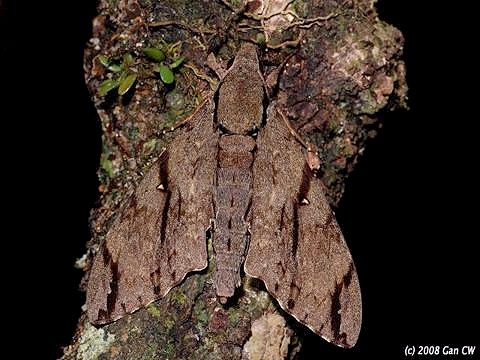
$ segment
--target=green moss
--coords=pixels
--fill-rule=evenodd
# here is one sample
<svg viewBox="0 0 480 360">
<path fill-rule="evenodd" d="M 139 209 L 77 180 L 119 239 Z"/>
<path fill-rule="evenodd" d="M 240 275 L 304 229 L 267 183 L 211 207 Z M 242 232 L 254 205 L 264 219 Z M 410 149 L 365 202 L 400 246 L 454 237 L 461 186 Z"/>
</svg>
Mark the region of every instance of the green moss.
<svg viewBox="0 0 480 360">
<path fill-rule="evenodd" d="M 133 126 L 127 126 L 126 129 L 126 133 L 125 133 L 129 140 L 134 141 L 136 140 L 140 133 L 140 131 L 138 127 L 131 125 Z"/>
<path fill-rule="evenodd" d="M 174 320 L 170 318 L 166 318 L 165 320 L 164 318 L 164 326 L 168 333 L 174 326 L 175 324 L 175 322 Z"/>
<path fill-rule="evenodd" d="M 157 306 L 153 303 L 151 303 L 151 304 L 147 306 L 147 312 L 153 316 L 157 318 L 159 318 L 161 317 L 161 313 Z"/>
<path fill-rule="evenodd" d="M 129 337 L 136 338 L 140 335 L 141 335 L 141 329 L 137 326 L 133 326 L 128 330 L 129 336 Z"/>
<path fill-rule="evenodd" d="M 197 274 L 192 276 L 192 280 L 194 284 L 194 292 L 195 294 L 199 294 L 203 291 L 207 277 L 206 278 L 205 274 Z"/>
<path fill-rule="evenodd" d="M 85 330 L 79 341 L 79 347 L 77 353 L 77 360 L 93 360 L 98 358 L 102 354 L 108 351 L 108 350 L 115 340 L 115 335 L 107 332 L 102 328 L 98 329 L 90 325 L 87 325 Z"/>
<path fill-rule="evenodd" d="M 371 92 L 369 88 L 359 93 L 359 96 L 362 102 L 359 108 L 355 109 L 355 113 L 374 114 L 379 110 L 379 107 L 375 97 Z"/>
<path fill-rule="evenodd" d="M 142 360 L 148 360 L 157 359 L 156 353 L 157 354 L 159 350 L 157 344 L 148 344 L 142 357 Z"/>
<path fill-rule="evenodd" d="M 156 147 L 158 140 L 157 138 L 152 138 L 152 139 L 148 141 L 143 144 L 143 151 L 145 155 L 150 155 L 156 148 Z"/>
<path fill-rule="evenodd" d="M 200 322 L 206 324 L 208 321 L 209 317 L 208 312 L 204 309 L 200 309 L 196 314 L 197 317 Z"/>
<path fill-rule="evenodd" d="M 173 342 L 168 342 L 162 350 L 166 357 L 166 359 L 173 359 L 175 354 L 175 347 Z"/>
<path fill-rule="evenodd" d="M 109 158 L 109 154 L 105 152 L 101 153 L 100 166 L 105 175 L 110 179 L 114 177 L 113 164 L 111 160 Z"/>
<path fill-rule="evenodd" d="M 231 308 L 228 312 L 228 316 L 230 324 L 230 326 L 231 326 L 235 327 L 239 322 L 240 321 L 240 317 L 239 310 L 238 310 L 235 308 Z"/>
<path fill-rule="evenodd" d="M 178 115 L 183 113 L 185 106 L 185 95 L 178 90 L 177 89 L 173 89 L 173 90 L 167 93 L 165 97 L 167 108 L 168 106 L 171 110 L 174 116 L 178 116 Z"/>
<path fill-rule="evenodd" d="M 256 34 L 256 42 L 261 45 L 265 45 L 266 41 L 265 35 L 261 32 L 260 32 Z"/>
<path fill-rule="evenodd" d="M 195 304 L 193 310 L 193 312 L 197 329 L 201 332 L 203 332 L 209 320 L 209 314 L 207 310 L 203 301 L 202 300 L 198 300 Z"/>
<path fill-rule="evenodd" d="M 337 134 L 339 130 L 340 126 L 339 122 L 338 124 L 338 119 L 334 118 L 328 122 L 327 127 L 328 131 L 334 134 Z"/>
<path fill-rule="evenodd" d="M 243 5 L 243 1 L 241 0 L 229 0 L 229 2 L 233 7 L 237 8 L 241 8 Z"/>
<path fill-rule="evenodd" d="M 247 313 L 251 314 L 255 317 L 259 317 L 264 310 L 268 308 L 268 306 L 272 303 L 271 296 L 265 291 L 257 290 L 253 292 L 249 292 L 249 298 L 250 300 L 247 305 L 246 308 Z"/>
<path fill-rule="evenodd" d="M 183 292 L 179 291 L 177 291 L 177 292 L 173 294 L 173 300 L 179 304 L 182 305 L 186 302 L 187 298 L 187 297 Z"/>
</svg>

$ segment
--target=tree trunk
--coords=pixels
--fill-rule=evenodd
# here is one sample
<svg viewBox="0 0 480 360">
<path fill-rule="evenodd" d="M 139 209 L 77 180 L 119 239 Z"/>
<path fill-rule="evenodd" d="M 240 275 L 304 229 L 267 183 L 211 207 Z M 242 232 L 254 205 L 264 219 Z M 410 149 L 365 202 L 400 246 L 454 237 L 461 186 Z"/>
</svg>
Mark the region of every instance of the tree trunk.
<svg viewBox="0 0 480 360">
<path fill-rule="evenodd" d="M 211 92 L 218 80 L 207 64 L 207 57 L 212 51 L 220 64 L 226 64 L 234 57 L 240 41 L 258 42 L 264 78 L 279 85 L 275 95 L 292 124 L 305 139 L 317 146 L 322 164 L 320 174 L 332 206 L 336 206 L 342 195 L 346 176 L 352 171 L 369 138 L 374 137 L 379 126 L 378 111 L 406 107 L 405 65 L 401 60 L 403 37 L 397 29 L 379 20 L 371 0 L 249 1 L 245 7 L 241 0 L 204 1 L 178 0 L 155 1 L 141 0 L 101 0 L 93 24 L 93 36 L 85 51 L 86 81 L 103 126 L 103 149 L 99 174 L 100 179 L 101 205 L 91 213 L 92 236 L 86 256 L 78 263 L 87 272 L 82 287 L 86 284 L 91 261 L 120 205 L 138 182 L 144 172 L 176 132 L 162 132 L 189 115 L 207 92 Z M 216 299 L 209 270 L 191 275 L 164 298 L 105 327 L 93 328 L 83 314 L 71 344 L 65 348 L 64 359 L 285 359 L 297 358 L 301 345 L 303 330 L 293 319 L 285 315 L 261 285 L 245 280 L 242 290 L 231 306 L 224 307 Z M 168 73 L 157 72 L 160 63 L 171 64 L 183 56 L 186 60 L 178 66 L 170 65 L 176 81 L 168 85 Z M 144 48 L 161 48 L 165 59 L 158 53 L 145 54 Z"/>
</svg>

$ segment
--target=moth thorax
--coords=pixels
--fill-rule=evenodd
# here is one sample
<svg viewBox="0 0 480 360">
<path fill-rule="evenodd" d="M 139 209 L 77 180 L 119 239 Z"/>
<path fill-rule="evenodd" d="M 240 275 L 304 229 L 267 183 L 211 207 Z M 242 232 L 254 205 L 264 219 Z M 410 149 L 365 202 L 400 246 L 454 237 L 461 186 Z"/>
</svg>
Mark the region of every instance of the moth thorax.
<svg viewBox="0 0 480 360">
<path fill-rule="evenodd" d="M 220 93 L 221 94 L 218 106 L 218 122 L 227 132 L 235 134 L 247 134 L 253 131 L 251 130 L 261 126 L 263 114 L 263 89 L 260 88 L 261 92 L 257 91 L 253 91 L 249 92 L 241 90 L 225 89 L 221 88 Z M 230 100 L 226 100 L 223 93 L 227 91 L 231 92 L 226 96 L 229 97 L 236 98 L 233 102 Z"/>
</svg>

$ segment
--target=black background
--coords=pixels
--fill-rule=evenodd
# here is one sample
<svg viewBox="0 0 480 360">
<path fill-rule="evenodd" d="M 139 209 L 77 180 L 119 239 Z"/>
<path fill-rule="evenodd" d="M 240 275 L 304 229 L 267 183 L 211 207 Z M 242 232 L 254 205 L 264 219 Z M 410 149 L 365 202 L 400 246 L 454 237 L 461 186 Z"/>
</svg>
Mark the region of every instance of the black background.
<svg viewBox="0 0 480 360">
<path fill-rule="evenodd" d="M 364 320 L 358 345 L 352 350 L 338 349 L 315 336 L 308 336 L 304 358 L 357 358 L 375 355 L 388 359 L 403 358 L 404 345 L 480 345 L 478 333 L 472 330 L 478 322 L 478 252 L 474 249 L 479 237 L 474 230 L 478 220 L 477 180 L 478 156 L 476 129 L 478 103 L 475 86 L 475 42 L 465 37 L 473 33 L 474 23 L 467 19 L 468 9 L 450 9 L 435 3 L 423 8 L 414 0 L 381 0 L 378 5 L 381 19 L 398 27 L 406 37 L 405 54 L 408 74 L 410 110 L 384 115 L 384 125 L 377 138 L 370 143 L 357 169 L 348 180 L 346 193 L 336 213 L 358 268 L 364 305 Z M 95 13 L 95 0 L 25 4 L 1 3 L 1 113 L 3 162 L 5 224 L 2 238 L 4 263 L 4 312 L 9 318 L 10 334 L 19 344 L 19 352 L 31 351 L 39 358 L 57 358 L 71 337 L 85 297 L 77 290 L 82 273 L 73 268 L 74 261 L 83 254 L 89 237 L 88 216 L 97 199 L 96 171 L 101 148 L 100 127 L 83 81 L 82 55 L 84 46 L 91 34 L 91 19 Z"/>
</svg>

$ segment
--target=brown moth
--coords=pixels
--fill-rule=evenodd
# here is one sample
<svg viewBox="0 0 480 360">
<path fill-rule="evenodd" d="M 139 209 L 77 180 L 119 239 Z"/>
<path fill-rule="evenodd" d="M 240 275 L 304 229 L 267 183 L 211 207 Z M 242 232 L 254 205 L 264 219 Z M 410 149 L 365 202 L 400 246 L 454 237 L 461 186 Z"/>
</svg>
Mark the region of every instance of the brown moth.
<svg viewBox="0 0 480 360">
<path fill-rule="evenodd" d="M 216 101 L 213 95 L 203 103 L 147 173 L 111 227 L 92 267 L 87 290 L 88 317 L 93 324 L 104 324 L 120 318 L 162 297 L 182 281 L 189 272 L 201 270 L 207 267 L 207 229 L 211 232 L 216 265 L 214 280 L 217 296 L 222 300 L 231 297 L 240 284 L 242 264 L 246 274 L 261 280 L 283 309 L 328 341 L 343 347 L 351 347 L 356 343 L 361 325 L 361 295 L 355 267 L 340 229 L 323 193 L 320 180 L 314 177 L 304 150 L 273 101 L 264 112 L 265 90 L 255 46 L 243 44 L 219 88 Z"/>
</svg>

